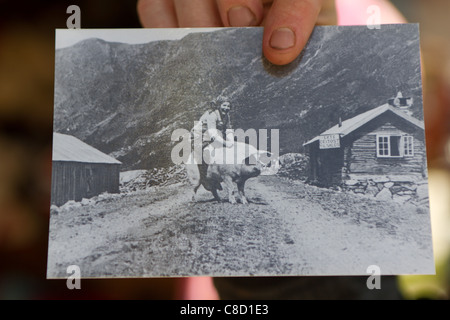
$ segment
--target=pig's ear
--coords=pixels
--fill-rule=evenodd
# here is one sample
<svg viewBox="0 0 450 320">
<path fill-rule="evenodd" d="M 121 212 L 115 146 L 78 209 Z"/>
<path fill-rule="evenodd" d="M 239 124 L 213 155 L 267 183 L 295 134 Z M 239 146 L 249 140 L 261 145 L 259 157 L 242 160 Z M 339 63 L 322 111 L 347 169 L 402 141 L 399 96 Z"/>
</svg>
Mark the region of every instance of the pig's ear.
<svg viewBox="0 0 450 320">
<path fill-rule="evenodd" d="M 257 163 L 257 159 L 256 155 L 252 155 L 250 156 L 246 158 L 245 157 L 244 163 L 245 161 L 245 165 L 256 165 Z"/>
</svg>

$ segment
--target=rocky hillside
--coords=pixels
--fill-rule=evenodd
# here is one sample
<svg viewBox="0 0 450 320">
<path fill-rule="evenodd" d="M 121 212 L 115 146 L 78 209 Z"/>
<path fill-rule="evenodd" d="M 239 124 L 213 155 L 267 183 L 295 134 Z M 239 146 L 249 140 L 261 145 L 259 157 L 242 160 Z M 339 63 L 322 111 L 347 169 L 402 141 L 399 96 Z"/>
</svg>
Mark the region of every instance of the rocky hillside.
<svg viewBox="0 0 450 320">
<path fill-rule="evenodd" d="M 73 46 L 56 51 L 54 127 L 55 131 L 73 135 L 123 162 L 123 170 L 147 169 L 171 166 L 170 153 L 174 143 L 170 139 L 173 130 L 180 128 L 189 129 L 217 96 L 228 96 L 234 106 L 231 115 L 234 128 L 280 129 L 280 153 L 301 152 L 303 143 L 336 123 L 340 116 L 343 120 L 385 103 L 399 92 L 414 98 L 414 116 L 423 119 L 421 95 L 418 28 L 414 25 L 384 26 L 379 30 L 370 30 L 364 27 L 317 27 L 307 47 L 299 58 L 287 67 L 272 66 L 262 57 L 261 48 L 262 30 L 258 28 L 226 29 L 210 33 L 193 33 L 180 40 L 160 41 L 135 45 L 108 42 L 98 39 L 88 39 Z"/>
</svg>

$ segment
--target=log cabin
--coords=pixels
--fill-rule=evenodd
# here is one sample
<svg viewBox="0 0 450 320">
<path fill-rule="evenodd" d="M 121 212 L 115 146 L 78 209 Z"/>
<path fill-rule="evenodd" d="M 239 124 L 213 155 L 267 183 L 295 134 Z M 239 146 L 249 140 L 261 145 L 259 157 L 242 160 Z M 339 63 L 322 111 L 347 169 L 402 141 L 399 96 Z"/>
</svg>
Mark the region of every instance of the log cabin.
<svg viewBox="0 0 450 320">
<path fill-rule="evenodd" d="M 59 133 L 53 133 L 52 175 L 51 198 L 51 204 L 59 206 L 70 200 L 79 201 L 85 198 L 91 198 L 104 192 L 113 193 L 119 193 L 120 168 L 121 162 L 76 138 L 72 136 Z"/>
<path fill-rule="evenodd" d="M 411 105 L 413 99 L 403 98 L 400 93 L 395 99 L 390 99 L 388 103 L 360 114 L 344 121 L 339 120 L 339 123 L 303 144 L 309 157 L 309 180 L 321 186 L 328 187 L 342 185 L 348 180 L 367 180 L 371 177 L 384 176 L 394 176 L 401 180 L 403 175 L 406 181 L 423 179 L 427 174 L 424 122 L 412 116 L 408 109 Z"/>
</svg>

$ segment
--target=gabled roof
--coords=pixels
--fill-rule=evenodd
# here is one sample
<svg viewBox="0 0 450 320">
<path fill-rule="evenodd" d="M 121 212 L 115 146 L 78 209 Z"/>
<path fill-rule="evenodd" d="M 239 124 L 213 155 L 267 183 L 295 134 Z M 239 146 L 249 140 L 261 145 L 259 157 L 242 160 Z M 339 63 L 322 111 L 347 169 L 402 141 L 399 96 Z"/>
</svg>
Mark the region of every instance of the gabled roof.
<svg viewBox="0 0 450 320">
<path fill-rule="evenodd" d="M 121 162 L 107 155 L 91 146 L 76 138 L 72 136 L 53 132 L 53 152 L 52 161 L 69 161 L 74 162 L 93 163 L 116 164 L 121 164 Z"/>
<path fill-rule="evenodd" d="M 398 116 L 406 120 L 420 129 L 424 130 L 424 126 L 423 122 L 413 117 L 394 107 L 389 104 L 385 104 L 381 106 L 365 112 L 358 115 L 350 119 L 343 121 L 340 127 L 338 124 L 323 132 L 319 135 L 310 140 L 304 144 L 304 146 L 312 143 L 319 140 L 320 136 L 331 135 L 338 135 L 341 137 L 345 136 L 356 130 L 370 121 L 388 111 L 392 112 Z"/>
</svg>

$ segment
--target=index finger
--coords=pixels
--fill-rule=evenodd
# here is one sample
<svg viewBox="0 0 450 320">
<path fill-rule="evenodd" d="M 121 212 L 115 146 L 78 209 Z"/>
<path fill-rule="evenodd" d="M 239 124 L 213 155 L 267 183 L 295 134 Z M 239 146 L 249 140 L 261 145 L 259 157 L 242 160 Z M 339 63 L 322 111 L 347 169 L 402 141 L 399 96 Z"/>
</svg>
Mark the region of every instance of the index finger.
<svg viewBox="0 0 450 320">
<path fill-rule="evenodd" d="M 216 0 L 218 9 L 224 26 L 229 27 L 243 27 L 254 26 L 259 25 L 263 18 L 263 2 L 260 0 Z"/>
<path fill-rule="evenodd" d="M 290 63 L 300 54 L 307 42 L 312 32 L 315 25 L 322 6 L 323 0 L 275 0 L 267 15 L 264 26 L 263 47 L 263 52 L 266 58 L 271 62 L 278 65 L 284 65 Z"/>
<path fill-rule="evenodd" d="M 164 27 L 162 28 L 178 27 L 178 23 L 177 19 L 174 5 L 172 0 L 137 0 L 137 12 L 142 26 L 146 28 L 153 28 Z"/>
</svg>

